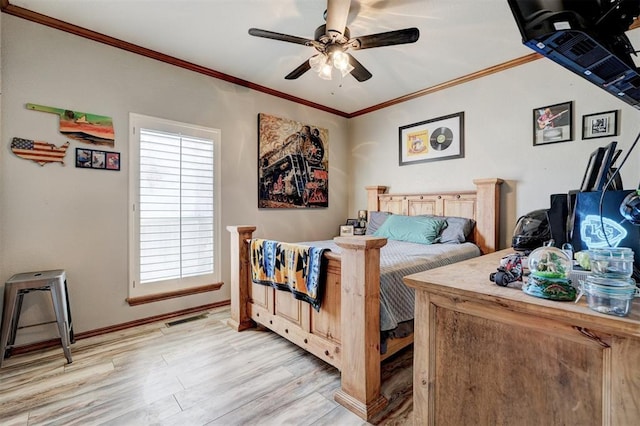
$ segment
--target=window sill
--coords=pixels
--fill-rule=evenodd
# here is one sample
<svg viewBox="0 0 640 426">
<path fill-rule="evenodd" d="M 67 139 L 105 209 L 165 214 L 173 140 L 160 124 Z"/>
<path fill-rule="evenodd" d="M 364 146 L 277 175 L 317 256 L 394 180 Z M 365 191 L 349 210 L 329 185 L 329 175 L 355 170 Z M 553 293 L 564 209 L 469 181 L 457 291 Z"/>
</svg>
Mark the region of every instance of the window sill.
<svg viewBox="0 0 640 426">
<path fill-rule="evenodd" d="M 180 290 L 155 294 L 137 297 L 131 297 L 126 299 L 127 303 L 132 306 L 156 302 L 169 299 L 192 295 L 205 292 L 216 291 L 222 287 L 223 283 L 221 282 L 207 285 Z"/>
</svg>

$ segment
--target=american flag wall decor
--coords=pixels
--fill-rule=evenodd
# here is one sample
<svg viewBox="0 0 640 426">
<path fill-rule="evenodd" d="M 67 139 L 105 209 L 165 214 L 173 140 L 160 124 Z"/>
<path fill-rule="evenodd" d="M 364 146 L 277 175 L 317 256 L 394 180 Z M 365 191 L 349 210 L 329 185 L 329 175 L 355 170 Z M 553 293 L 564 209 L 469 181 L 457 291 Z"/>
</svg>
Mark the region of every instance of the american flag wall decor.
<svg viewBox="0 0 640 426">
<path fill-rule="evenodd" d="M 14 137 L 11 143 L 11 149 L 14 154 L 21 158 L 34 161 L 42 166 L 48 163 L 58 162 L 64 165 L 64 158 L 70 143 L 68 142 L 58 147 L 50 143 Z"/>
</svg>

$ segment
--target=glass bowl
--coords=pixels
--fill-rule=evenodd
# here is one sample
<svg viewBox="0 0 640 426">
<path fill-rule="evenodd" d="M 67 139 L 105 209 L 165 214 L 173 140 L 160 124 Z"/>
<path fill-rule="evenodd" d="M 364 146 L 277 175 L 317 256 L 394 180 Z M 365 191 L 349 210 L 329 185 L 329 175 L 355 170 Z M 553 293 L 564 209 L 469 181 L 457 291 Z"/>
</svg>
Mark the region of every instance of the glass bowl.
<svg viewBox="0 0 640 426">
<path fill-rule="evenodd" d="M 602 313 L 619 316 L 627 316 L 631 308 L 634 297 L 638 294 L 638 290 L 633 279 L 611 279 L 606 277 L 590 276 L 583 282 L 582 289 L 587 299 L 587 303 L 590 309 Z"/>
<path fill-rule="evenodd" d="M 604 248 L 590 249 L 589 254 L 592 274 L 599 276 L 616 279 L 625 279 L 631 277 L 633 272 L 634 254 L 633 249 L 617 247 L 615 248 Z"/>
</svg>

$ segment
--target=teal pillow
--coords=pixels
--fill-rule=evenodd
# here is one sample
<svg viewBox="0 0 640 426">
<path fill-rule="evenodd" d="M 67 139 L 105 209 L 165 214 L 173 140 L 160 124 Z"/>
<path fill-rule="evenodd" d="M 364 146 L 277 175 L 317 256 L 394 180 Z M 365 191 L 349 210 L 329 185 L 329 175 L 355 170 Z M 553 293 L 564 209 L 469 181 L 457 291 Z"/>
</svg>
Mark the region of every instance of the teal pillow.
<svg viewBox="0 0 640 426">
<path fill-rule="evenodd" d="M 430 244 L 437 242 L 443 229 L 447 226 L 445 219 L 439 219 L 431 217 L 419 216 L 390 215 L 378 229 L 372 234 L 375 236 L 385 237 L 392 240 L 404 241 L 422 244 Z"/>
</svg>

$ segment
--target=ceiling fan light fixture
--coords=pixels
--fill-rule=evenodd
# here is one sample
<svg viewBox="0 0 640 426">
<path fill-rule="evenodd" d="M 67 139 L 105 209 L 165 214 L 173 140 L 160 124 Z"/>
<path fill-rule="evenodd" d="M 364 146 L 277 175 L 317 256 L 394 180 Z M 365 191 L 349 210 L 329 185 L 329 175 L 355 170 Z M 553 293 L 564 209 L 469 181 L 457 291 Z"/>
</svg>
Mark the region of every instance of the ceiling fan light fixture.
<svg viewBox="0 0 640 426">
<path fill-rule="evenodd" d="M 332 65 L 330 61 L 326 61 L 321 67 L 320 72 L 319 70 L 318 75 L 321 79 L 326 80 L 331 80 L 332 78 L 332 69 L 333 69 Z"/>
<path fill-rule="evenodd" d="M 323 66 L 324 65 L 325 65 L 327 60 L 327 56 L 323 54 L 319 54 L 312 56 L 309 60 L 309 64 L 312 70 L 318 73 L 320 72 Z"/>
<path fill-rule="evenodd" d="M 331 56 L 334 67 L 342 72 L 350 66 L 349 61 L 349 57 L 344 51 L 338 50 L 333 52 Z"/>
<path fill-rule="evenodd" d="M 327 0 L 327 8 L 325 15 L 326 24 L 316 27 L 313 39 L 306 38 L 255 28 L 249 28 L 249 35 L 303 45 L 308 47 L 312 47 L 319 53 L 304 62 L 284 77 L 287 80 L 295 80 L 311 69 L 317 73 L 321 79 L 331 80 L 334 66 L 344 77 L 350 73 L 359 82 L 365 82 L 373 76 L 359 61 L 346 51 L 350 49 L 356 50 L 413 43 L 419 39 L 419 29 L 414 27 L 361 36 L 351 40 L 350 30 L 346 26 L 351 0 Z"/>
</svg>

